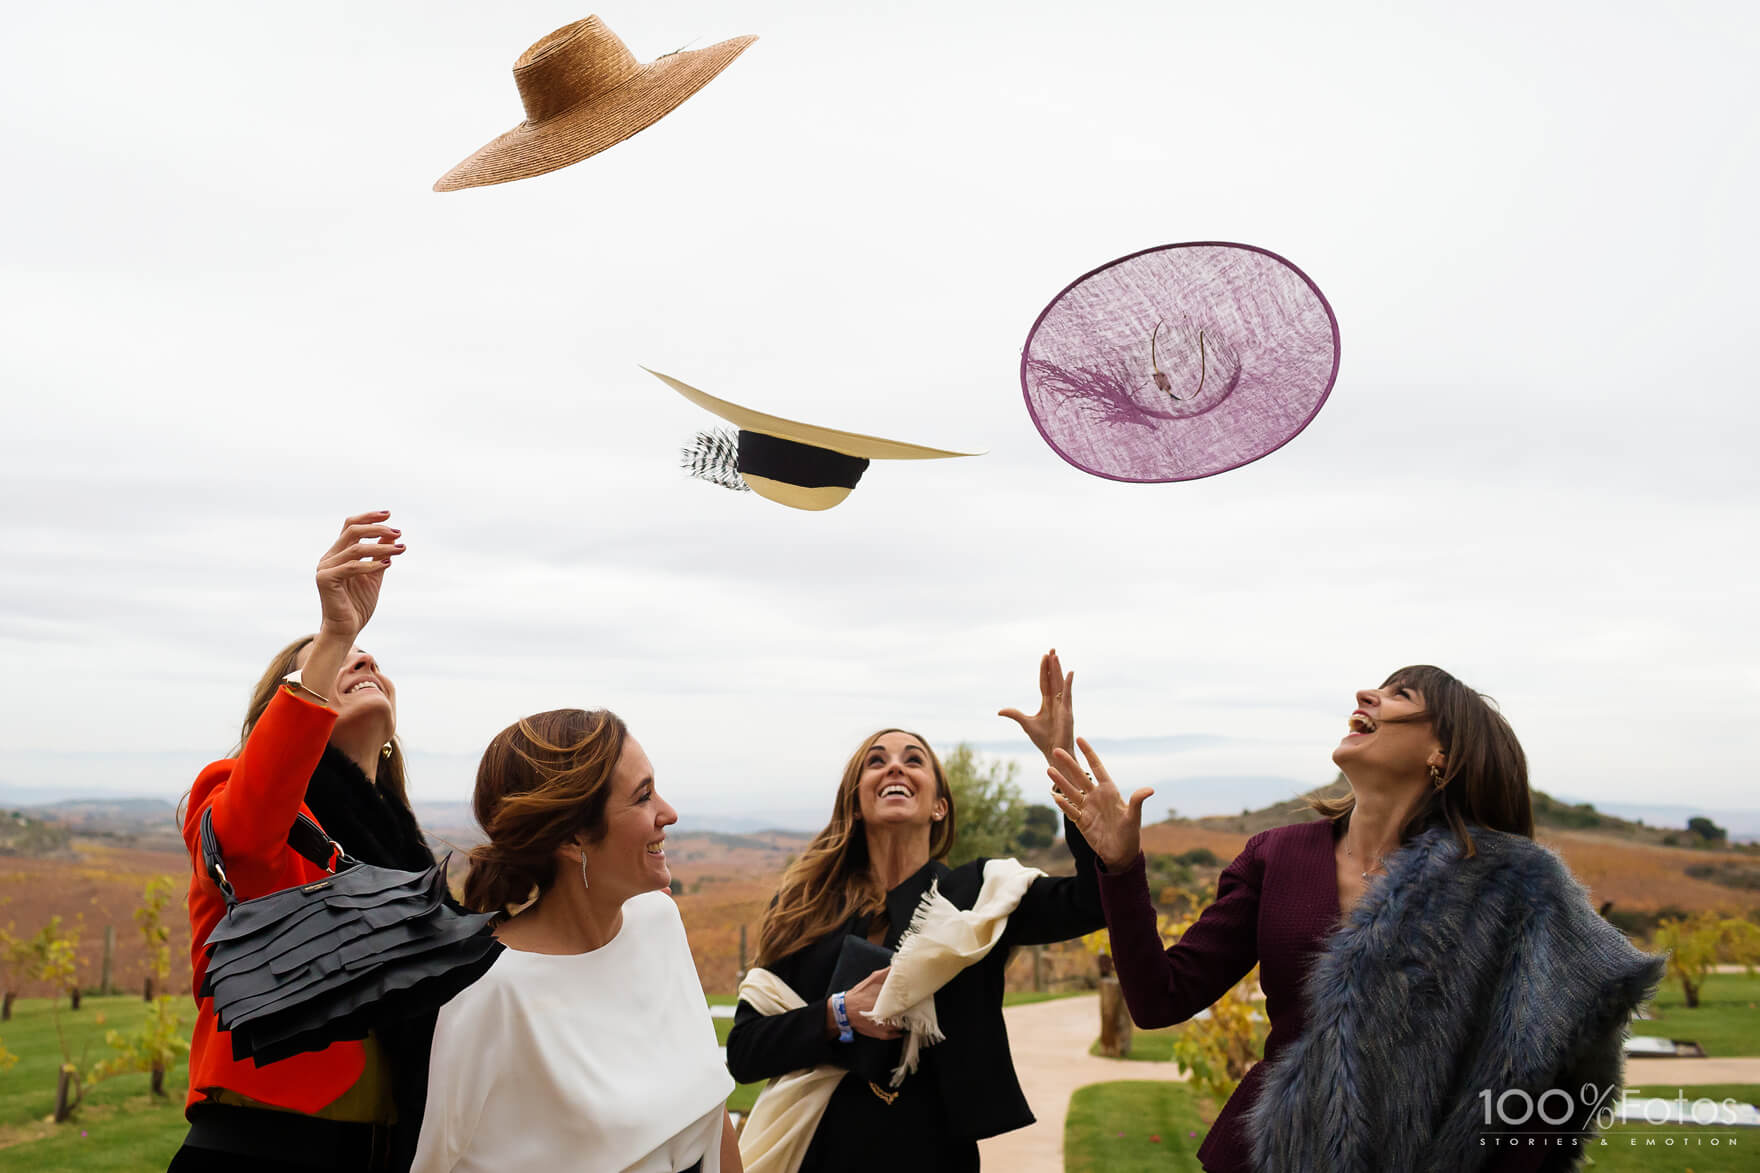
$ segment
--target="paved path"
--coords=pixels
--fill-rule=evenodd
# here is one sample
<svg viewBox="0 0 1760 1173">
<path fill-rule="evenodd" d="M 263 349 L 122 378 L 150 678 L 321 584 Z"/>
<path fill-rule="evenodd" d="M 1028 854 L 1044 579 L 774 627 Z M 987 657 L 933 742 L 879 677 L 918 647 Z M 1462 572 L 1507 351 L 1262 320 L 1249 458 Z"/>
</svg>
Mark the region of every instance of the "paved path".
<svg viewBox="0 0 1760 1173">
<path fill-rule="evenodd" d="M 1004 1013 L 1015 1069 L 1037 1123 L 979 1143 L 983 1167 L 1013 1173 L 1063 1173 L 1062 1143 L 1068 1104 L 1073 1091 L 1089 1084 L 1122 1080 L 1179 1080 L 1173 1063 L 1106 1060 L 1087 1054 L 1099 1031 L 1099 1001 L 1097 993 L 1005 1008 Z"/>
<path fill-rule="evenodd" d="M 983 1167 L 1013 1173 L 1063 1173 L 1062 1142 L 1068 1104 L 1073 1091 L 1090 1084 L 1122 1080 L 1180 1080 L 1173 1063 L 1111 1061 L 1087 1054 L 1099 1029 L 1098 995 L 1086 995 L 1006 1008 L 1004 1014 L 1017 1076 L 1036 1118 L 1035 1125 L 980 1142 Z M 1670 1089 L 1717 1083 L 1760 1083 L 1760 1058 L 1708 1058 L 1704 1059 L 1630 1059 L 1626 1065 L 1626 1085 L 1654 1095 Z"/>
<path fill-rule="evenodd" d="M 1739 1058 L 1641 1058 L 1627 1059 L 1625 1085 L 1655 1092 L 1659 1089 L 1718 1083 L 1739 1083 L 1760 1084 L 1760 1058 L 1743 1057 Z"/>
</svg>

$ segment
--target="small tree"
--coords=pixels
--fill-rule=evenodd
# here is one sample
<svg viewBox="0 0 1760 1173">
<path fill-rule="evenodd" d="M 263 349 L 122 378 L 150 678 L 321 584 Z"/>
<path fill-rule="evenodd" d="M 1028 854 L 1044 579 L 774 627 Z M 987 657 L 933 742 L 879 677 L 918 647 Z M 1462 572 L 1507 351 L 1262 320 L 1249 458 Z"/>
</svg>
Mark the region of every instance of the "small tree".
<svg viewBox="0 0 1760 1173">
<path fill-rule="evenodd" d="M 74 1060 L 60 1016 L 60 991 L 68 991 L 71 999 L 77 976 L 76 939 L 72 933 L 63 933 L 60 916 L 55 916 L 29 941 L 30 958 L 28 978 L 48 983 L 56 993 L 52 996 L 51 1014 L 63 1060 L 59 1068 L 54 1119 L 58 1124 L 70 1117 L 83 1095 L 78 1065 Z"/>
<path fill-rule="evenodd" d="M 1172 1058 L 1190 1073 L 1192 1083 L 1201 1093 L 1221 1104 L 1232 1095 L 1252 1064 L 1263 1057 L 1263 1040 L 1257 1027 L 1262 1018 L 1251 996 L 1257 988 L 1258 969 L 1257 965 L 1210 1007 L 1204 1017 L 1191 1019 L 1173 1038 Z M 1197 921 L 1197 911 L 1178 918 L 1158 916 L 1158 926 L 1163 944 L 1171 947 Z M 1201 911 L 1202 896 L 1191 905 Z"/>
<path fill-rule="evenodd" d="M 21 940 L 8 931 L 0 930 L 0 958 L 5 965 L 4 991 L 0 998 L 0 1021 L 10 1021 L 13 1008 L 21 983 L 32 980 L 35 956 L 34 942 L 28 939 Z"/>
<path fill-rule="evenodd" d="M 1060 818 L 1058 812 L 1052 807 L 1041 804 L 1031 804 L 1024 807 L 1022 828 L 1019 834 L 1019 845 L 1024 848 L 1038 848 L 1049 847 L 1058 837 Z"/>
<path fill-rule="evenodd" d="M 1722 843 L 1727 841 L 1727 831 L 1713 822 L 1710 818 L 1702 816 L 1695 816 L 1688 819 L 1686 829 L 1697 836 L 1708 844 Z"/>
<path fill-rule="evenodd" d="M 167 992 L 157 994 L 141 1026 L 130 1035 L 114 1029 L 106 1033 L 106 1043 L 116 1053 L 92 1067 L 85 1080 L 88 1086 L 120 1074 L 139 1072 L 150 1073 L 152 1095 L 163 1097 L 165 1076 L 189 1050 L 177 1009 L 177 999 Z M 148 948 L 149 986 L 163 991 L 171 970 L 170 931 L 161 918 L 175 888 L 175 880 L 161 876 L 149 881 L 134 915 Z"/>
<path fill-rule="evenodd" d="M 1018 850 L 1020 833 L 1025 823 L 1025 804 L 1014 778 L 1018 768 L 1014 762 L 982 761 L 970 745 L 962 742 L 942 760 L 952 795 L 956 821 L 956 839 L 947 861 L 954 865 L 983 857 L 1005 857 Z"/>
<path fill-rule="evenodd" d="M 1747 920 L 1725 917 L 1714 911 L 1703 911 L 1689 918 L 1668 918 L 1661 921 L 1653 938 L 1653 949 L 1669 951 L 1668 977 L 1681 981 L 1686 1007 L 1699 1007 L 1701 984 L 1719 961 L 1746 964 L 1750 973 L 1760 961 L 1760 927 Z"/>
<path fill-rule="evenodd" d="M 1192 1084 L 1201 1093 L 1221 1104 L 1231 1096 L 1252 1064 L 1263 1058 L 1263 1039 L 1259 1027 L 1262 1017 L 1252 998 L 1257 986 L 1257 966 L 1213 1004 L 1203 1016 L 1190 1019 L 1172 1036 L 1172 1059 L 1189 1073 Z M 1109 1017 L 1110 1008 L 1102 996 L 1102 1049 L 1113 1055 L 1129 1054 L 1129 1017 L 1121 1024 Z M 1164 945 L 1171 946 L 1197 921 L 1197 910 L 1181 916 L 1157 915 L 1157 930 Z M 1092 952 L 1100 955 L 1102 974 L 1112 973 L 1108 934 L 1105 930 L 1084 936 L 1083 943 Z M 1192 891 L 1182 903 L 1187 909 L 1202 910 L 1204 893 Z"/>
</svg>

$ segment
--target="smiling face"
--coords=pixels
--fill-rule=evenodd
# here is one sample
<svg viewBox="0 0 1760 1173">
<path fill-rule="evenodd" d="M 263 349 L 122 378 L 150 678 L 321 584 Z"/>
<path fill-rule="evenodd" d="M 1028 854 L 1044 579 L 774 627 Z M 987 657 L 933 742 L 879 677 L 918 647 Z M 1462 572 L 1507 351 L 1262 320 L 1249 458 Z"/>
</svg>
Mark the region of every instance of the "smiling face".
<svg viewBox="0 0 1760 1173">
<path fill-rule="evenodd" d="M 889 731 L 878 736 L 869 744 L 857 781 L 857 794 L 861 818 L 871 826 L 902 826 L 919 825 L 926 829 L 947 816 L 947 801 L 941 793 L 931 753 L 917 738 L 901 731 Z"/>
<path fill-rule="evenodd" d="M 664 852 L 665 828 L 677 822 L 676 812 L 657 794 L 651 762 L 635 738 L 627 736 L 611 780 L 604 815 L 602 836 L 584 846 L 588 882 L 592 890 L 603 890 L 620 900 L 646 892 L 667 888 L 672 880 Z"/>
<path fill-rule="evenodd" d="M 321 682 L 308 682 L 314 689 L 326 695 L 338 712 L 337 729 L 362 729 L 375 724 L 381 727 L 383 739 L 389 740 L 396 730 L 396 689 L 370 653 L 355 647 L 327 691 Z M 309 642 L 298 654 L 298 666 L 303 669 L 312 647 Z"/>
<path fill-rule="evenodd" d="M 1348 716 L 1348 731 L 1332 753 L 1333 761 L 1354 784 L 1376 778 L 1399 782 L 1426 781 L 1430 765 L 1443 766 L 1445 759 L 1423 693 L 1414 686 L 1393 680 L 1379 688 L 1359 691 L 1356 695 L 1357 708 Z"/>
</svg>

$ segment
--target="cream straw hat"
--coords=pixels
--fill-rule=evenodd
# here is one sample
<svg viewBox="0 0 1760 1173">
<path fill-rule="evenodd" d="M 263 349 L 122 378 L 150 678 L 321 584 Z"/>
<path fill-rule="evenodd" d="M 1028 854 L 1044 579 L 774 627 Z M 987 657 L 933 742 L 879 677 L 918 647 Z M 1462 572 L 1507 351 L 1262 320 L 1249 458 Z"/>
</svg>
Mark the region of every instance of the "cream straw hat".
<svg viewBox="0 0 1760 1173">
<path fill-rule="evenodd" d="M 937 449 L 788 420 L 722 400 L 681 381 L 646 367 L 642 368 L 697 405 L 736 426 L 738 436 L 727 439 L 708 432 L 700 435 L 695 448 L 685 450 L 685 467 L 700 478 L 732 489 L 748 489 L 767 499 L 801 510 L 827 510 L 844 500 L 855 487 L 872 459 L 938 459 L 982 454 Z"/>
</svg>

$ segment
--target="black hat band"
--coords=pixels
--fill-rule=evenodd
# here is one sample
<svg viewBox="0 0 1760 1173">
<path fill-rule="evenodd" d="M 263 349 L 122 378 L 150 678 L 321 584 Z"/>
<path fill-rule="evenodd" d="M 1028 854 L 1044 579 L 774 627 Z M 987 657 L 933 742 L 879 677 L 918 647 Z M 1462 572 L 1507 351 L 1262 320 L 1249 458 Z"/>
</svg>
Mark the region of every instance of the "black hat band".
<svg viewBox="0 0 1760 1173">
<path fill-rule="evenodd" d="M 742 429 L 738 432 L 739 449 L 737 469 L 741 474 L 755 476 L 804 488 L 836 487 L 854 489 L 869 464 L 869 459 L 849 456 L 816 446 Z"/>
</svg>

